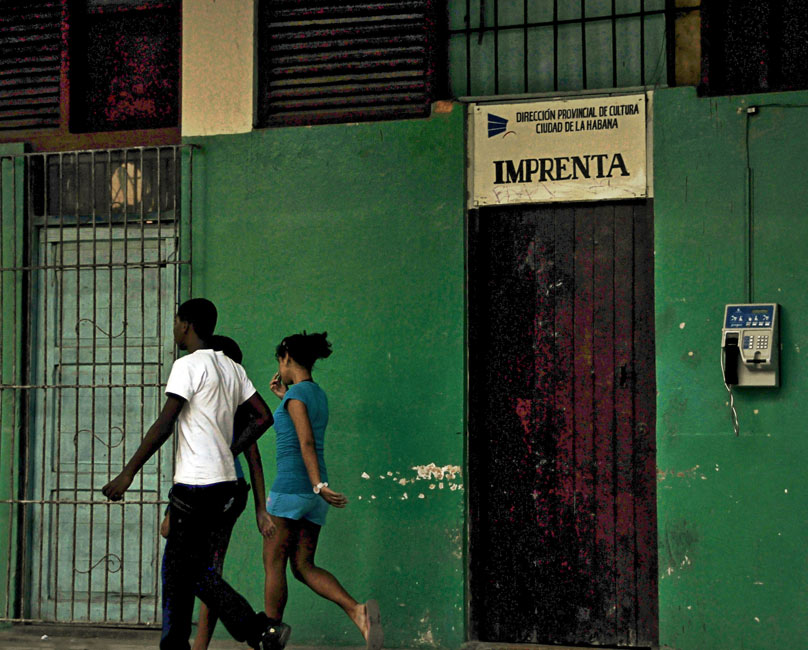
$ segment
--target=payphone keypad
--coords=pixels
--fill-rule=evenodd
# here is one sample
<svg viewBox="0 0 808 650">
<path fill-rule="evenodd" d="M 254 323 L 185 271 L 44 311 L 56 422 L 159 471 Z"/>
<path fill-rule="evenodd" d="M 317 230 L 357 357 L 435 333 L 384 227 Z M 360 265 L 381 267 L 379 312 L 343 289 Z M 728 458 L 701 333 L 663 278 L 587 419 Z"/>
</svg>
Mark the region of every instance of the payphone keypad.
<svg viewBox="0 0 808 650">
<path fill-rule="evenodd" d="M 749 350 L 766 350 L 769 346 L 769 335 L 747 335 L 743 337 L 743 348 Z"/>
</svg>

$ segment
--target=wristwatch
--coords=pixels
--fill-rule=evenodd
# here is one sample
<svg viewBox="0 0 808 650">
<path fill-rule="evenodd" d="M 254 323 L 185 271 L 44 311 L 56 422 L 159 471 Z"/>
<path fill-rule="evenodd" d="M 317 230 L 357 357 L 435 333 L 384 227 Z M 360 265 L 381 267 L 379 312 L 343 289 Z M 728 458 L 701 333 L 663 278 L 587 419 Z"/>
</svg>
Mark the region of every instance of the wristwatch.
<svg viewBox="0 0 808 650">
<path fill-rule="evenodd" d="M 321 482 L 319 483 L 313 487 L 313 492 L 316 494 L 320 494 L 322 488 L 327 487 L 328 487 L 328 483 L 326 482 Z"/>
</svg>

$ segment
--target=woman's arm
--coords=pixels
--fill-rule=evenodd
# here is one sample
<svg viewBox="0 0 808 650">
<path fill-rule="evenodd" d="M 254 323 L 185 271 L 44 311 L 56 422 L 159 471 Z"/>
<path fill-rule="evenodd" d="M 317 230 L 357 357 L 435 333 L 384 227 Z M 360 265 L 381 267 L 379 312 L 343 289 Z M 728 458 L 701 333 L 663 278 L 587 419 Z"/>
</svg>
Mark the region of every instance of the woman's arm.
<svg viewBox="0 0 808 650">
<path fill-rule="evenodd" d="M 302 401 L 295 399 L 289 399 L 285 404 L 294 425 L 299 440 L 302 456 L 310 482 L 313 487 L 321 483 L 321 478 L 313 433 L 306 406 Z M 347 500 L 344 495 L 335 492 L 327 487 L 323 487 L 319 494 L 331 505 L 337 507 L 345 507 Z"/>
<path fill-rule="evenodd" d="M 275 527 L 266 509 L 266 496 L 264 476 L 260 454 L 257 444 L 254 443 L 245 450 L 244 454 L 247 460 L 251 481 L 258 528 L 262 535 L 266 537 L 271 537 L 275 531 Z"/>
</svg>

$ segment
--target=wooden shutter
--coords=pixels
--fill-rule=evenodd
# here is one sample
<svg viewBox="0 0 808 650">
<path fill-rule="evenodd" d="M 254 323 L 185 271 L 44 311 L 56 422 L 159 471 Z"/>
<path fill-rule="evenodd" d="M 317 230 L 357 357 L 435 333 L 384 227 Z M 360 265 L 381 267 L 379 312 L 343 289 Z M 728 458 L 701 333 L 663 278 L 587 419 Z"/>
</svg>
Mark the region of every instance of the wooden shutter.
<svg viewBox="0 0 808 650">
<path fill-rule="evenodd" d="M 384 1 L 264 0 L 259 7 L 259 81 L 258 126 L 273 126 L 392 119 L 427 116 L 433 99 L 436 19 L 434 0 Z"/>
<path fill-rule="evenodd" d="M 12 2 L 4 2 L 0 16 L 0 130 L 52 127 L 58 126 L 60 117 L 61 20 L 62 16 L 61 0 L 19 0 Z"/>
</svg>

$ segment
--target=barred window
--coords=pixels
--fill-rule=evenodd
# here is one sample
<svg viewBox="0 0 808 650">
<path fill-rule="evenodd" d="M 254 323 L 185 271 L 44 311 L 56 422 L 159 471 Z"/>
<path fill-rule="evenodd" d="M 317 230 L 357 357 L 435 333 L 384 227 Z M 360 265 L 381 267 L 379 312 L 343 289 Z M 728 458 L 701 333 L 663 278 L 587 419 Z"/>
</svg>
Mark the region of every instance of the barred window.
<svg viewBox="0 0 808 650">
<path fill-rule="evenodd" d="M 697 83 L 699 59 L 699 0 L 550 0 L 539 2 L 524 0 L 448 0 L 449 26 L 449 74 L 452 94 L 456 96 L 488 96 L 544 93 Z"/>
<path fill-rule="evenodd" d="M 116 222 L 129 221 L 151 223 L 155 220 L 164 221 L 176 218 L 175 212 L 179 201 L 179 182 L 177 171 L 181 163 L 179 149 L 175 147 L 143 147 L 136 149 L 103 150 L 47 154 L 31 156 L 29 162 L 30 216 L 42 223 L 65 222 L 91 223 L 98 220 Z"/>
</svg>

